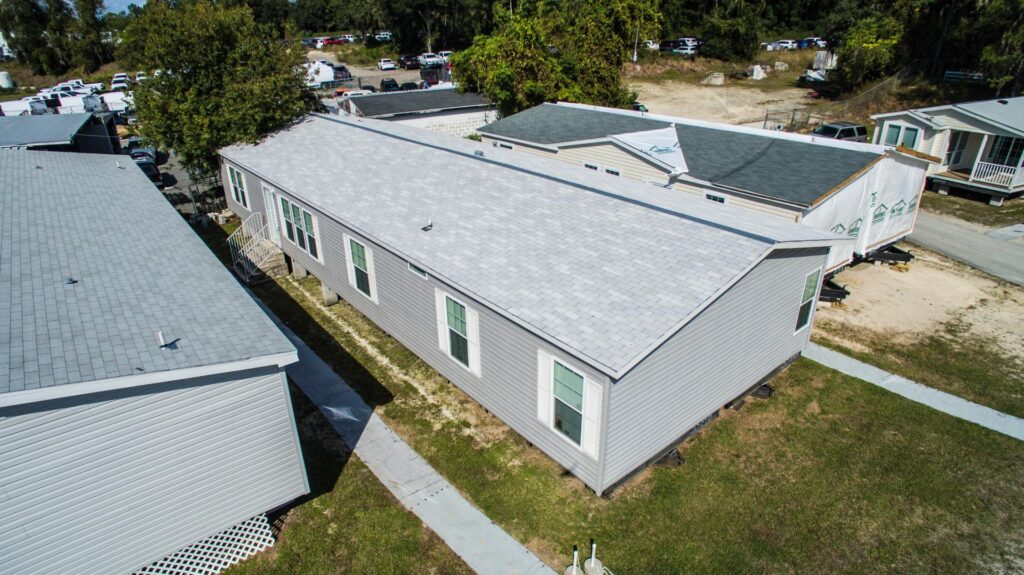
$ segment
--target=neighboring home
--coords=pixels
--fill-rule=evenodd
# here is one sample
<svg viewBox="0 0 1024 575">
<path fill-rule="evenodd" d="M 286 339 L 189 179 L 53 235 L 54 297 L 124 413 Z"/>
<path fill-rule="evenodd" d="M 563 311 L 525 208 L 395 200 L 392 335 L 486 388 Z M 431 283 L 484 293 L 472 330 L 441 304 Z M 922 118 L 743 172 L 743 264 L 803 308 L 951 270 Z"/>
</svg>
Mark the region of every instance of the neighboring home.
<svg viewBox="0 0 1024 575">
<path fill-rule="evenodd" d="M 925 177 L 925 161 L 907 154 L 870 145 L 622 110 L 561 103 L 540 105 L 478 129 L 484 142 L 492 146 L 551 157 L 613 177 L 629 178 L 696 195 L 722 205 L 728 204 L 768 214 L 856 239 L 833 252 L 826 271 L 831 275 L 852 261 L 867 258 L 911 233 Z"/>
<path fill-rule="evenodd" d="M 0 116 L 0 148 L 27 148 L 39 150 L 70 151 L 88 153 L 116 154 L 121 152 L 120 142 L 112 114 L 74 113 L 72 114 L 52 114 L 9 116 Z"/>
<path fill-rule="evenodd" d="M 831 245 L 851 242 L 831 233 L 619 178 L 610 178 L 556 162 L 486 147 L 472 141 L 382 121 L 311 115 L 253 145 L 236 145 L 221 150 L 228 207 L 243 219 L 254 247 L 269 243 L 285 253 L 296 276 L 316 275 L 328 305 L 341 297 L 599 494 L 672 448 L 726 404 L 750 391 L 800 353 L 808 339 L 818 289 Z"/>
<path fill-rule="evenodd" d="M 876 121 L 875 142 L 889 146 L 903 146 L 931 157 L 928 172 L 931 188 L 943 195 L 954 189 L 978 193 L 988 196 L 990 205 L 1000 206 L 1005 199 L 1020 196 L 1024 191 L 1024 97 L 1017 97 L 966 103 L 945 105 L 876 115 L 871 117 Z"/>
<path fill-rule="evenodd" d="M 15 574 L 130 574 L 175 553 L 181 565 L 225 566 L 274 541 L 264 514 L 309 492 L 283 367 L 298 360 L 293 346 L 139 169 L 126 169 L 124 157 L 25 150 L 0 150 L 0 259 L 0 541 L 0 572 Z M 153 568 L 147 574 L 188 572 Z"/>
<path fill-rule="evenodd" d="M 479 128 L 497 119 L 497 112 L 489 100 L 481 95 L 473 93 L 460 93 L 453 88 L 432 88 L 432 89 L 385 93 L 345 98 L 339 101 L 342 110 L 358 116 L 402 123 L 457 137 L 464 137 L 474 133 Z"/>
</svg>

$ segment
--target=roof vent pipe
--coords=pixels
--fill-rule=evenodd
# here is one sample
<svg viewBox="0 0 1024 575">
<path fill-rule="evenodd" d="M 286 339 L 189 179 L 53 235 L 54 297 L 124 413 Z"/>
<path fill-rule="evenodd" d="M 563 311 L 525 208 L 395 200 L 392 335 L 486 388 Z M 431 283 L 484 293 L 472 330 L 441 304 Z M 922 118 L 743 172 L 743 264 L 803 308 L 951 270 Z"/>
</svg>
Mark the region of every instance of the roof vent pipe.
<svg viewBox="0 0 1024 575">
<path fill-rule="evenodd" d="M 483 151 L 481 150 L 475 150 L 474 153 L 475 156 L 480 157 L 484 157 L 485 155 Z"/>
<path fill-rule="evenodd" d="M 571 565 L 567 566 L 563 572 L 563 575 L 585 575 L 579 565 L 579 553 L 578 546 L 574 544 L 573 549 L 573 561 Z"/>
<path fill-rule="evenodd" d="M 590 541 L 591 550 L 589 558 L 585 561 L 583 566 L 585 575 L 603 575 L 604 569 L 602 562 L 596 558 L 596 544 L 593 538 Z"/>
<path fill-rule="evenodd" d="M 157 337 L 159 345 L 162 348 L 166 346 L 166 344 L 164 336 L 161 330 L 157 332 Z"/>
</svg>

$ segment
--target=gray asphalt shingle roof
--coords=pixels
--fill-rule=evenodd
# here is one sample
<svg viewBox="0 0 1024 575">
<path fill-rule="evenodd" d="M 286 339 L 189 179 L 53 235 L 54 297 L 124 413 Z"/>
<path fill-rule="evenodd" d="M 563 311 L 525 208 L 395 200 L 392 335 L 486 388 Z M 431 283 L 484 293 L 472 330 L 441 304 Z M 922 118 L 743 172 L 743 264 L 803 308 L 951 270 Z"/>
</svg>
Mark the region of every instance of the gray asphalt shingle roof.
<svg viewBox="0 0 1024 575">
<path fill-rule="evenodd" d="M 545 103 L 523 111 L 477 129 L 478 132 L 529 142 L 546 145 L 604 138 L 614 135 L 659 129 L 669 127 L 671 123 L 635 116 L 605 113 L 584 109 Z"/>
<path fill-rule="evenodd" d="M 853 150 L 780 138 L 767 131 L 763 135 L 688 123 L 681 120 L 675 125 L 683 155 L 688 169 L 687 175 L 698 179 L 808 206 L 879 157 L 879 153 Z M 635 115 L 552 104 L 544 104 L 507 117 L 477 130 L 482 133 L 545 145 L 604 138 L 609 136 L 660 129 L 673 125 L 668 122 Z"/>
<path fill-rule="evenodd" d="M 831 239 L 831 234 L 725 206 L 707 206 L 708 202 L 637 182 L 603 176 L 556 161 L 493 149 L 460 138 L 449 138 L 393 123 L 311 116 L 255 145 L 237 145 L 222 150 L 222 155 L 347 226 L 427 269 L 430 273 L 613 373 L 635 358 L 766 253 L 777 242 L 758 233 L 795 241 Z M 672 196 L 676 215 L 609 195 L 641 199 L 657 192 Z M 428 233 L 419 229 L 430 220 L 434 227 Z M 326 265 L 342 267 L 346 263 L 327 261 Z"/>
<path fill-rule="evenodd" d="M 705 127 L 678 124 L 676 130 L 688 169 L 687 175 L 703 180 L 767 196 L 780 198 L 807 206 L 879 157 L 880 154 L 837 148 Z"/>
<path fill-rule="evenodd" d="M 1010 98 L 1003 98 L 984 101 L 957 104 L 953 106 L 972 113 L 1019 132 L 1024 132 L 1024 96 Z"/>
<path fill-rule="evenodd" d="M 27 146 L 47 144 L 70 143 L 78 132 L 93 116 L 89 113 L 80 113 L 76 114 L 54 114 L 11 116 L 0 116 L 0 148 L 5 147 Z"/>
<path fill-rule="evenodd" d="M 18 150 L 0 150 L 0 393 L 217 364 L 293 352 L 293 347 L 140 170 L 123 156 Z M 156 332 L 162 331 L 167 342 L 177 340 L 177 350 L 159 348 Z"/>
<path fill-rule="evenodd" d="M 460 94 L 454 89 L 431 89 L 413 91 L 385 93 L 354 97 L 351 101 L 364 117 L 382 117 L 460 109 L 461 108 L 486 108 L 490 106 L 490 101 L 480 95 L 473 93 Z"/>
</svg>

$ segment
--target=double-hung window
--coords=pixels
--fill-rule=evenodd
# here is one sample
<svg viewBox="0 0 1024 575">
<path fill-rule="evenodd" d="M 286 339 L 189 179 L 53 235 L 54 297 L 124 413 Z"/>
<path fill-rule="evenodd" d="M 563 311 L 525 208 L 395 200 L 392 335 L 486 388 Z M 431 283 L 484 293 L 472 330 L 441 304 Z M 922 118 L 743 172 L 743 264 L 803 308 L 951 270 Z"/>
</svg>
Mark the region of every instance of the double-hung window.
<svg viewBox="0 0 1024 575">
<path fill-rule="evenodd" d="M 316 218 L 309 211 L 282 197 L 280 200 L 285 229 L 285 234 L 288 240 L 315 259 L 320 260 L 317 225 Z"/>
<path fill-rule="evenodd" d="M 348 274 L 349 284 L 376 304 L 377 298 L 372 250 L 359 241 L 346 234 L 343 238 L 345 242 L 346 256 L 348 260 Z"/>
<path fill-rule="evenodd" d="M 890 146 L 895 146 L 899 145 L 910 149 L 914 149 L 917 143 L 920 130 L 914 127 L 897 124 L 888 124 L 886 128 L 884 144 Z"/>
<path fill-rule="evenodd" d="M 243 174 L 232 166 L 227 167 L 229 178 L 231 194 L 235 202 L 248 210 L 247 196 Z"/>
<path fill-rule="evenodd" d="M 435 290 L 437 312 L 438 342 L 440 349 L 461 366 L 476 375 L 480 376 L 479 318 L 477 312 L 465 303 L 440 290 Z"/>
<path fill-rule="evenodd" d="M 553 426 L 579 446 L 582 442 L 584 377 L 580 374 L 562 364 L 557 360 L 553 360 L 553 389 L 554 409 Z"/>
<path fill-rule="evenodd" d="M 556 434 L 594 458 L 599 457 L 599 448 L 604 389 L 601 384 L 570 363 L 538 348 L 537 415 L 539 420 Z"/>
<path fill-rule="evenodd" d="M 798 332 L 807 326 L 810 322 L 818 290 L 818 282 L 822 271 L 816 270 L 806 276 L 796 326 L 796 330 Z"/>
</svg>

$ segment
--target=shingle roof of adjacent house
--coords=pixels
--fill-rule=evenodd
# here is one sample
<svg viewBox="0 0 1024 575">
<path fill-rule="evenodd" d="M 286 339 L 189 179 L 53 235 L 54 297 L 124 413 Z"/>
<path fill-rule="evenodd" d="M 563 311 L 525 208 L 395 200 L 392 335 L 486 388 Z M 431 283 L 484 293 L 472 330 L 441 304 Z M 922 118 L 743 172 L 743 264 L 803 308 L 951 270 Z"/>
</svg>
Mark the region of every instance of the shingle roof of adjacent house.
<svg viewBox="0 0 1024 575">
<path fill-rule="evenodd" d="M 20 150 L 0 150 L 0 394 L 200 367 L 293 353 L 295 349 L 134 163 L 122 156 Z M 160 348 L 157 332 L 162 331 L 166 342 L 175 342 L 176 349 Z"/>
<path fill-rule="evenodd" d="M 882 152 L 864 151 L 837 146 L 833 142 L 811 143 L 811 138 L 679 119 L 671 119 L 624 111 L 551 104 L 543 104 L 477 129 L 481 133 L 535 144 L 548 145 L 607 138 L 612 136 L 657 130 L 674 125 L 687 169 L 686 175 L 697 179 L 807 206 L 880 157 Z"/>
<path fill-rule="evenodd" d="M 393 123 L 311 116 L 255 145 L 235 145 L 220 152 L 227 159 L 422 268 L 516 322 L 588 360 L 593 365 L 611 375 L 627 368 L 780 243 L 793 242 L 792 246 L 834 241 L 833 234 L 679 194 L 646 184 L 601 175 L 557 161 L 510 152 Z M 429 220 L 434 226 L 428 233 L 420 230 Z"/>
<path fill-rule="evenodd" d="M 957 111 L 1020 135 L 1024 135 L 1024 96 L 1018 97 L 942 105 L 873 115 L 874 119 L 905 115 L 909 115 L 931 127 L 939 128 L 952 126 L 957 129 L 962 129 L 962 125 L 942 114 L 942 112 Z"/>
<path fill-rule="evenodd" d="M 365 117 L 377 118 L 463 109 L 484 108 L 490 107 L 490 101 L 483 96 L 473 93 L 459 93 L 454 89 L 431 89 L 413 91 L 385 93 L 354 97 L 351 101 L 358 109 L 361 115 Z"/>
<path fill-rule="evenodd" d="M 0 116 L 0 148 L 9 147 L 32 146 L 51 144 L 63 144 L 70 143 L 78 132 L 93 116 L 89 113 L 78 113 L 76 114 L 54 114 L 11 116 Z"/>
</svg>

